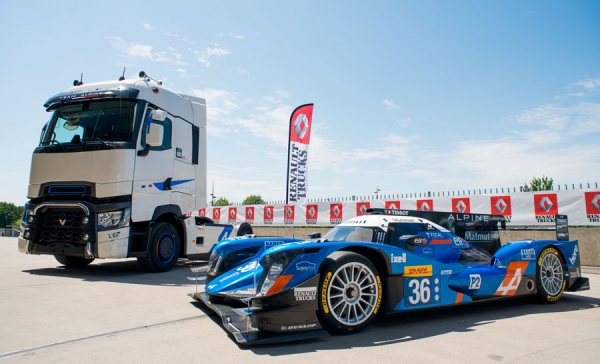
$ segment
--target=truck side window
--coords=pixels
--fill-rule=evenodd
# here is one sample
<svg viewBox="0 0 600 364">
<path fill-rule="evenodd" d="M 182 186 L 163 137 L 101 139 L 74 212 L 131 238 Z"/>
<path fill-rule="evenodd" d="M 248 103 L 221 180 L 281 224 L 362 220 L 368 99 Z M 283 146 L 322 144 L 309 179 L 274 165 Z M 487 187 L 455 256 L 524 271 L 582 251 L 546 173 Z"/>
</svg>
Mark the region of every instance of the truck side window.
<svg viewBox="0 0 600 364">
<path fill-rule="evenodd" d="M 148 150 L 157 150 L 159 151 L 164 150 L 171 149 L 172 124 L 171 119 L 167 118 L 163 121 L 152 120 L 152 123 L 158 125 L 162 125 L 164 129 L 163 140 L 162 144 L 159 146 L 150 146 Z M 146 142 L 146 136 L 150 120 L 150 109 L 148 109 L 146 118 L 143 125 L 143 129 L 141 141 L 141 145 L 144 149 L 147 147 Z"/>
</svg>

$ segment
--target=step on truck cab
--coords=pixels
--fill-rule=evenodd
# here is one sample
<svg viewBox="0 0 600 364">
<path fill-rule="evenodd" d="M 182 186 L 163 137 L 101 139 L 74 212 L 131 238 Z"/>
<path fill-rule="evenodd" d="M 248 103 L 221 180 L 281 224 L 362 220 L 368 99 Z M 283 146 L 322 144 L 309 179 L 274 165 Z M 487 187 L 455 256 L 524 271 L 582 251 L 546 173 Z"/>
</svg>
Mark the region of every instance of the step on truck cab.
<svg viewBox="0 0 600 364">
<path fill-rule="evenodd" d="M 97 258 L 136 258 L 145 270 L 158 272 L 170 270 L 180 257 L 197 257 L 207 253 L 214 244 L 227 237 L 252 233 L 251 225 L 244 223 L 231 225 L 217 224 L 205 217 L 191 216 L 193 212 L 206 207 L 206 103 L 204 99 L 176 93 L 162 87 L 162 83 L 140 72 L 140 78 L 84 84 L 76 80 L 73 87 L 50 98 L 44 105 L 52 115 L 43 129 L 38 147 L 33 152 L 28 191 L 18 248 L 22 253 L 54 255 L 61 264 L 73 267 L 86 266 Z"/>
</svg>

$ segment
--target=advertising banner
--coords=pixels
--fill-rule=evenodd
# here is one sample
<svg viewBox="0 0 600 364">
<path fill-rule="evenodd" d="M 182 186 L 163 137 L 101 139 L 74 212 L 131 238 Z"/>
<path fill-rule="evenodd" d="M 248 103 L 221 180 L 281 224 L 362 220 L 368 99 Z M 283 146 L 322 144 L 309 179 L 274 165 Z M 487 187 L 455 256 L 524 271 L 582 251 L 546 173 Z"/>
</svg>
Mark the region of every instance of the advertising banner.
<svg viewBox="0 0 600 364">
<path fill-rule="evenodd" d="M 307 168 L 308 150 L 312 125 L 313 104 L 306 104 L 295 109 L 290 118 L 289 131 L 288 160 L 287 182 L 286 189 L 286 204 L 302 205 L 306 203 L 307 199 Z"/>
</svg>

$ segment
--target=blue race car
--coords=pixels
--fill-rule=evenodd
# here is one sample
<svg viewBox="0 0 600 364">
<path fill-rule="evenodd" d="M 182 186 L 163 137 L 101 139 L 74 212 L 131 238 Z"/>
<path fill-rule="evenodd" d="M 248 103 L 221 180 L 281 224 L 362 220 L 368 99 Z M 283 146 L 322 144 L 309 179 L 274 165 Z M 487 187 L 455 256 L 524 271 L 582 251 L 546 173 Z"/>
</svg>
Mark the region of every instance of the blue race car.
<svg viewBox="0 0 600 364">
<path fill-rule="evenodd" d="M 426 213 L 419 211 L 372 209 L 366 215 L 353 218 L 337 226 L 320 239 L 307 241 L 290 238 L 240 237 L 223 241 L 214 247 L 209 261 L 205 291 L 191 295 L 220 315 L 224 326 L 240 344 L 272 343 L 324 336 L 330 333 L 351 333 L 363 329 L 379 314 L 462 304 L 478 301 L 520 296 L 537 296 L 542 303 L 554 303 L 560 299 L 564 291 L 589 290 L 589 279 L 581 277 L 578 241 L 532 240 L 510 242 L 491 254 L 463 238 L 465 230 L 484 229 L 472 236 L 493 233 L 502 217 L 491 215 L 481 215 L 467 223 L 451 213 Z M 421 216 L 441 216 L 449 217 L 441 223 L 452 230 Z"/>
</svg>

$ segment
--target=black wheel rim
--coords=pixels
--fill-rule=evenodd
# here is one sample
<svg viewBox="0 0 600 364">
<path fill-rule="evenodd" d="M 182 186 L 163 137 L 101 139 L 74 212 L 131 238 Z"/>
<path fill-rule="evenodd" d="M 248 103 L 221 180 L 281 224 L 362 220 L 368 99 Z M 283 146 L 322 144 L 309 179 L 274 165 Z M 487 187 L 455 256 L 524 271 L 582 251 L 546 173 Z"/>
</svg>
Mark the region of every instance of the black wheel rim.
<svg viewBox="0 0 600 364">
<path fill-rule="evenodd" d="M 175 239 L 173 235 L 169 233 L 165 233 L 159 238 L 156 250 L 157 257 L 164 263 L 168 263 L 174 258 L 175 252 Z"/>
</svg>

